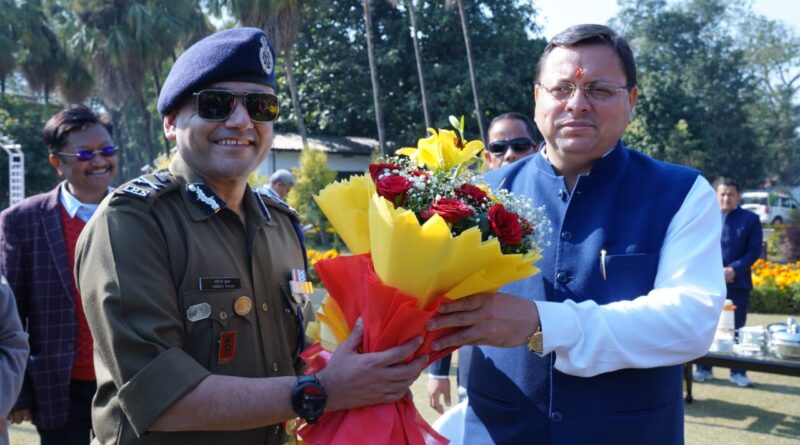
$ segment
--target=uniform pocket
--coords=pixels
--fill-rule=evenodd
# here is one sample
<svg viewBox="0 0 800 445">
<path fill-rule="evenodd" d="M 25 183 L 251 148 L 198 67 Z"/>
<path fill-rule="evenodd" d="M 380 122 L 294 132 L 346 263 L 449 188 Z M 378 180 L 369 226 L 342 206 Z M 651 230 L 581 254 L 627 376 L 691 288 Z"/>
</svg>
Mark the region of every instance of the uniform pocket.
<svg viewBox="0 0 800 445">
<path fill-rule="evenodd" d="M 247 340 L 252 337 L 255 325 L 252 297 L 243 295 L 241 290 L 233 291 L 188 291 L 183 293 L 183 305 L 186 334 L 184 349 L 201 364 L 211 371 L 227 374 L 231 372 L 219 372 L 226 370 L 231 371 L 241 351 L 248 349 Z"/>
</svg>

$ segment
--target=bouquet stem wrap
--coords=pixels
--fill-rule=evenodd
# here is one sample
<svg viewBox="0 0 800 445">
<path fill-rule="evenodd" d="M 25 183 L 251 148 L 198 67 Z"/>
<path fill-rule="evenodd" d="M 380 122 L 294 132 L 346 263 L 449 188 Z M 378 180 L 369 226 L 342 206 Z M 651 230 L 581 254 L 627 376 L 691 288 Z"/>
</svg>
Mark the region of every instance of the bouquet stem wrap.
<svg viewBox="0 0 800 445">
<path fill-rule="evenodd" d="M 362 317 L 363 327 L 362 352 L 377 352 L 402 344 L 425 332 L 425 325 L 435 315 L 440 303 L 447 301 L 446 297 L 438 297 L 426 308 L 418 308 L 416 299 L 380 282 L 374 271 L 371 258 L 368 254 L 364 254 L 319 261 L 314 265 L 330 296 L 339 306 L 349 331 L 358 317 Z M 316 424 L 307 424 L 298 431 L 302 439 L 312 445 L 347 445 L 363 443 L 366 437 L 369 443 L 384 444 L 445 445 L 448 441 L 432 429 L 419 414 L 410 398 L 406 396 L 396 403 L 375 405 L 362 408 L 325 413 Z M 422 355 L 429 355 L 429 363 L 451 352 L 454 348 L 433 352 L 430 342 L 453 331 L 440 330 L 426 334 L 422 345 L 406 362 Z M 322 369 L 330 356 L 317 344 L 304 351 L 303 356 L 309 366 L 305 372 L 312 373 Z"/>
</svg>

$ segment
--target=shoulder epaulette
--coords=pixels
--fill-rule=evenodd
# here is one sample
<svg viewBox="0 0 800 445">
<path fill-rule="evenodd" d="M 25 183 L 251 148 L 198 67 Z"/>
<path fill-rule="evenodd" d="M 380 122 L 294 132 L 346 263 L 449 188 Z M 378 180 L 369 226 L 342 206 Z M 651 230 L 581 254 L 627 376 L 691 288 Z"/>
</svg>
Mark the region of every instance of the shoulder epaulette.
<svg viewBox="0 0 800 445">
<path fill-rule="evenodd" d="M 297 211 L 293 208 L 285 201 L 281 199 L 276 198 L 267 193 L 259 192 L 258 194 L 261 198 L 264 204 L 270 209 L 275 209 L 281 212 L 289 215 L 294 221 L 299 221 L 299 215 Z"/>
<path fill-rule="evenodd" d="M 131 197 L 146 201 L 149 205 L 159 197 L 170 191 L 178 189 L 180 185 L 168 170 L 164 169 L 149 174 L 145 174 L 123 184 L 114 191 L 114 197 Z"/>
</svg>

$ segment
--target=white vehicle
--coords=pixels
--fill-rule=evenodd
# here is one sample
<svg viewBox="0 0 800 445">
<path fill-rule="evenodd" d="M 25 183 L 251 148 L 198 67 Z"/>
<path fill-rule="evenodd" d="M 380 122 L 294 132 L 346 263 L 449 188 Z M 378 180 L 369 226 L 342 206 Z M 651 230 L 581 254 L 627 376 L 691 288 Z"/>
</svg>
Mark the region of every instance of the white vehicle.
<svg viewBox="0 0 800 445">
<path fill-rule="evenodd" d="M 791 221 L 794 213 L 800 206 L 796 200 L 787 193 L 779 192 L 773 192 L 756 191 L 742 193 L 740 204 L 742 208 L 752 211 L 758 215 L 762 224 L 780 224 Z"/>
</svg>

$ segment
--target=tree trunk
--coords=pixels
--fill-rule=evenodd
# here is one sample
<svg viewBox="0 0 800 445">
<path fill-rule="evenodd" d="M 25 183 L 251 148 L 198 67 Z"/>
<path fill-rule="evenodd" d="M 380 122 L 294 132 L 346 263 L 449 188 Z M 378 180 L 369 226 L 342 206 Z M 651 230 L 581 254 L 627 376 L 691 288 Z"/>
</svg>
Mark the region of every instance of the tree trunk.
<svg viewBox="0 0 800 445">
<path fill-rule="evenodd" d="M 284 55 L 285 68 L 288 81 L 293 108 L 296 118 L 296 124 L 301 137 L 304 150 L 308 149 L 308 145 L 306 128 L 304 124 L 304 118 L 300 104 L 299 99 L 296 82 L 293 71 L 292 56 L 291 50 L 287 50 Z"/>
<path fill-rule="evenodd" d="M 468 61 L 469 70 L 477 118 L 482 141 L 487 141 L 485 133 L 482 115 L 480 109 L 478 90 L 474 67 L 473 59 L 470 42 L 466 18 L 463 6 L 463 0 L 457 0 L 458 8 L 462 26 Z"/>
<path fill-rule="evenodd" d="M 370 0 L 363 0 L 363 5 L 364 9 L 368 56 L 372 84 L 376 121 L 378 133 L 380 150 L 384 155 L 388 156 L 386 144 L 384 131 L 383 116 L 380 100 L 380 96 L 377 67 L 375 60 L 372 33 L 372 22 L 370 8 Z"/>
<path fill-rule="evenodd" d="M 425 86 L 421 55 L 417 35 L 417 28 L 415 10 L 413 4 L 413 0 L 406 0 L 406 7 L 407 7 L 411 23 L 412 33 L 412 39 L 415 52 L 416 61 L 420 87 L 422 103 L 426 128 L 433 128 L 429 114 L 427 96 Z"/>
<path fill-rule="evenodd" d="M 153 145 L 153 136 L 152 119 L 147 110 L 146 104 L 144 99 L 141 94 L 139 94 L 138 101 L 140 112 L 144 122 L 146 130 L 145 140 L 147 151 L 149 157 L 148 164 L 154 161 L 156 157 L 155 152 Z"/>
</svg>

